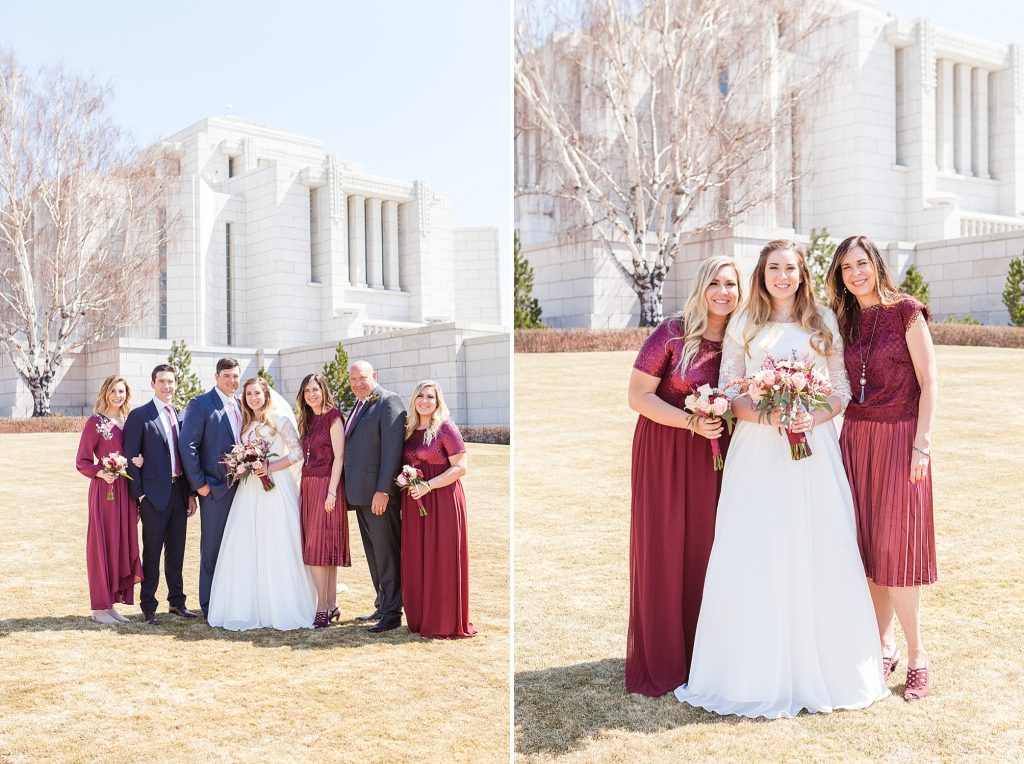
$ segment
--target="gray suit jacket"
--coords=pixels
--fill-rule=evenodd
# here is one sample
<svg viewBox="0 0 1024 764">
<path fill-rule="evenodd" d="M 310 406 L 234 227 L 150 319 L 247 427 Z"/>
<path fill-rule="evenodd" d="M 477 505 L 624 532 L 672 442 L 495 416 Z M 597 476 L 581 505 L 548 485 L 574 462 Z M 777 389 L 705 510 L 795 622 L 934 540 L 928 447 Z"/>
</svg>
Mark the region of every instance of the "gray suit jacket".
<svg viewBox="0 0 1024 764">
<path fill-rule="evenodd" d="M 346 438 L 344 453 L 344 478 L 346 498 L 350 506 L 370 506 L 374 492 L 378 491 L 397 496 L 397 490 L 394 481 L 402 467 L 402 453 L 405 437 L 406 410 L 400 396 L 377 385 L 367 400 L 376 397 L 373 403 L 363 405 L 351 427 Z"/>
</svg>

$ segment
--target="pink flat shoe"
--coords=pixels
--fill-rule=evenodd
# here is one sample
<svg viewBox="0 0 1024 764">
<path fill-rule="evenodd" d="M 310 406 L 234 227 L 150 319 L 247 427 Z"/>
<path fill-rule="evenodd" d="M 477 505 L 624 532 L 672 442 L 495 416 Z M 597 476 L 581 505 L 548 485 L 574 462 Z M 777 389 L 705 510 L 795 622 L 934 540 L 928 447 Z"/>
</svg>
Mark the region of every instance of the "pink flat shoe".
<svg viewBox="0 0 1024 764">
<path fill-rule="evenodd" d="M 899 662 L 901 656 L 897 648 L 895 649 L 891 656 L 882 656 L 883 675 L 883 679 L 887 680 Z"/>
<path fill-rule="evenodd" d="M 913 668 L 908 668 L 904 692 L 904 700 L 909 702 L 925 698 L 930 694 L 930 677 L 928 667 L 915 669 Z"/>
</svg>

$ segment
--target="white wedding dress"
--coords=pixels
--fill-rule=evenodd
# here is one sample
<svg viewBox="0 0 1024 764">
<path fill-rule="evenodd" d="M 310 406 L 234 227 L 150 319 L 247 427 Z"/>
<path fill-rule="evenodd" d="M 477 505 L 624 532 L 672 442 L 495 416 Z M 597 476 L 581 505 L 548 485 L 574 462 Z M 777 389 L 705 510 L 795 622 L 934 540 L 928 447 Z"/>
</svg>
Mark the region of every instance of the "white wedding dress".
<svg viewBox="0 0 1024 764">
<path fill-rule="evenodd" d="M 768 718 L 793 717 L 803 709 L 814 712 L 862 708 L 890 694 L 883 680 L 879 635 L 857 543 L 851 494 L 840 454 L 836 428 L 831 421 L 807 433 L 812 455 L 798 462 L 791 459 L 788 441 L 775 426 L 739 421 L 730 440 L 717 513 L 715 537 L 707 571 L 688 683 L 675 690 L 678 700 L 721 714 Z M 742 351 L 746 312 L 731 320 L 723 348 L 720 386 L 757 371 L 768 353 L 777 359 L 814 354 L 817 368 L 827 371 L 844 404 L 851 398 L 839 333 L 833 312 L 821 309 L 836 342 L 836 352 L 827 359 L 811 350 L 808 334 L 796 323 L 767 323 L 751 341 L 747 358 Z"/>
<path fill-rule="evenodd" d="M 311 628 L 315 618 L 317 599 L 312 574 L 303 562 L 298 489 L 290 470 L 282 469 L 271 474 L 276 487 L 267 493 L 256 476 L 246 477 L 237 489 L 226 524 L 212 584 L 208 621 L 210 625 L 236 631 L 268 627 L 280 630 Z M 301 460 L 301 447 L 294 424 L 285 416 L 270 414 L 277 429 L 270 451 L 280 456 L 289 455 L 293 461 Z M 263 425 L 253 423 L 242 432 L 242 443 L 256 430 L 269 439 L 271 434 Z"/>
</svg>

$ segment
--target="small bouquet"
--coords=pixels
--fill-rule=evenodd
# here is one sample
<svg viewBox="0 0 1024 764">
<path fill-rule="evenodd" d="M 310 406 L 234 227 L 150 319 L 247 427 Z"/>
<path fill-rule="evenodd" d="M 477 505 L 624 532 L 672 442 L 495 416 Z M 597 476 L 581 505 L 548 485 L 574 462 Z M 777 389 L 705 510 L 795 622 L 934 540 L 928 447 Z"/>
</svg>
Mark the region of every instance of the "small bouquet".
<svg viewBox="0 0 1024 764">
<path fill-rule="evenodd" d="M 691 414 L 687 424 L 692 428 L 696 426 L 697 419 L 724 420 L 727 431 L 732 434 L 734 415 L 732 414 L 730 401 L 723 391 L 706 384 L 698 388 L 695 393 L 688 395 L 685 400 L 685 410 Z M 719 472 L 724 466 L 724 460 L 722 456 L 719 442 L 716 438 L 710 440 L 711 448 L 713 456 L 714 470 Z"/>
<path fill-rule="evenodd" d="M 407 491 L 412 487 L 426 482 L 423 478 L 422 470 L 405 464 L 394 482 L 402 489 Z M 420 517 L 425 516 L 428 514 L 420 499 L 416 499 Z"/>
<path fill-rule="evenodd" d="M 226 467 L 230 486 L 255 473 L 257 467 L 268 466 L 269 459 L 279 455 L 270 451 L 271 443 L 266 438 L 256 435 L 244 443 L 235 444 L 221 461 Z M 269 474 L 258 476 L 265 491 L 272 491 L 275 486 Z"/>
<path fill-rule="evenodd" d="M 781 418 L 790 447 L 792 460 L 801 460 L 812 455 L 805 433 L 793 433 L 788 428 L 798 406 L 808 413 L 814 410 L 833 411 L 826 398 L 835 392 L 830 380 L 814 367 L 813 357 L 809 355 L 797 360 L 794 355 L 789 359 L 777 360 L 768 354 L 759 372 L 733 383 L 739 386 L 742 394 L 749 396 L 759 414 L 759 421 L 769 420 L 774 409 L 781 409 Z"/>
<path fill-rule="evenodd" d="M 117 452 L 112 452 L 100 460 L 101 472 L 112 475 L 124 477 L 129 480 L 133 479 L 126 472 L 128 461 L 124 456 Z M 106 500 L 114 500 L 113 484 L 111 483 L 107 487 Z"/>
</svg>

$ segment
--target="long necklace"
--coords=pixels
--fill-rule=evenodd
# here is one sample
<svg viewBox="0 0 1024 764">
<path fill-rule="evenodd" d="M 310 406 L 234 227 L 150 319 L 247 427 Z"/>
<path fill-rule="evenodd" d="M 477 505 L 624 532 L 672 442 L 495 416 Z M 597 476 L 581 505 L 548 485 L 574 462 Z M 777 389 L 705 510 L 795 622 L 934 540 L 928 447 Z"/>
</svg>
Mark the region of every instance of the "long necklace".
<svg viewBox="0 0 1024 764">
<path fill-rule="evenodd" d="M 858 343 L 858 355 L 861 362 L 861 372 L 859 381 L 861 388 L 859 399 L 859 403 L 863 405 L 865 398 L 865 388 L 867 383 L 866 374 L 866 366 L 869 359 L 874 336 L 878 324 L 881 311 L 880 305 L 873 326 L 866 354 L 864 353 L 864 349 L 862 343 Z M 858 333 L 860 336 L 860 327 L 858 327 Z"/>
<path fill-rule="evenodd" d="M 322 422 L 325 417 L 326 412 L 319 414 L 313 414 L 317 418 L 312 430 L 308 435 L 306 439 L 306 454 L 305 463 L 308 467 L 311 456 L 311 452 L 312 446 L 319 431 Z"/>
</svg>

